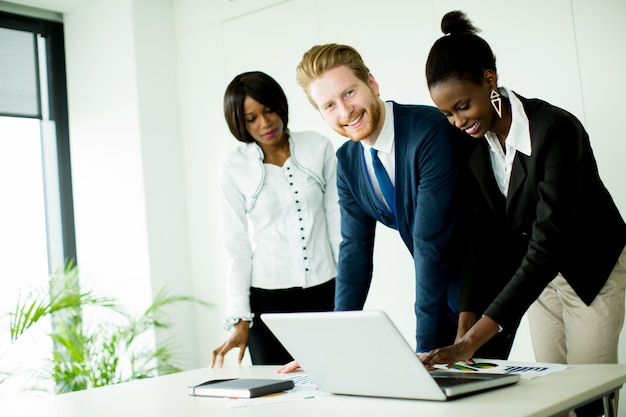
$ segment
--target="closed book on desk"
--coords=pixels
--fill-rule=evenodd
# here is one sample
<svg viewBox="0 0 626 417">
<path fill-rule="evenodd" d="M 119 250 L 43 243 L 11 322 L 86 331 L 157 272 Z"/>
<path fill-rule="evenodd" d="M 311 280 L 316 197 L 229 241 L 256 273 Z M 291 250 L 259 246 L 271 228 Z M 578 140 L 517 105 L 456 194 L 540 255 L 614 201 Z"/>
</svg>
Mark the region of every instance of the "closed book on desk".
<svg viewBox="0 0 626 417">
<path fill-rule="evenodd" d="M 222 379 L 210 380 L 194 386 L 189 387 L 189 394 L 193 396 L 227 397 L 238 398 L 252 398 L 274 393 L 290 389 L 294 387 L 294 381 L 289 379 L 284 380 L 272 379 L 260 379 L 241 378 L 237 379 Z"/>
</svg>

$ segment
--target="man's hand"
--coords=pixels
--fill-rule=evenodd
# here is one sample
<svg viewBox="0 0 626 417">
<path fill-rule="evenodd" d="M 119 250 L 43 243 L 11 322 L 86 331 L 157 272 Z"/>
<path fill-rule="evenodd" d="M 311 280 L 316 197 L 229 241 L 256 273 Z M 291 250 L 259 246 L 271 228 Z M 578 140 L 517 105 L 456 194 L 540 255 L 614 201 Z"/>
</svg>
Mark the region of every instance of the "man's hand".
<svg viewBox="0 0 626 417">
<path fill-rule="evenodd" d="M 468 347 L 466 342 L 461 341 L 449 346 L 432 350 L 427 354 L 417 355 L 427 368 L 432 369 L 437 364 L 445 364 L 452 367 L 457 361 L 471 361 L 474 350 Z"/>
<path fill-rule="evenodd" d="M 425 355 L 420 355 L 420 360 L 428 367 L 432 367 L 437 364 L 445 364 L 452 366 L 459 361 L 471 361 L 474 354 L 481 346 L 498 333 L 499 329 L 498 325 L 494 320 L 487 316 L 483 316 L 460 337 L 459 336 L 453 345 L 433 350 Z M 472 320 L 471 315 L 464 318 L 460 317 L 459 321 L 459 331 L 461 331 L 461 319 L 467 324 L 468 320 Z"/>
<path fill-rule="evenodd" d="M 295 361 L 293 361 L 275 370 L 275 373 L 284 374 L 292 372 L 296 370 L 300 369 L 300 365 Z"/>
<path fill-rule="evenodd" d="M 469 330 L 476 322 L 476 313 L 463 311 L 464 312 L 460 312 L 459 317 L 458 323 L 457 332 L 455 343 L 460 341 Z"/>
</svg>

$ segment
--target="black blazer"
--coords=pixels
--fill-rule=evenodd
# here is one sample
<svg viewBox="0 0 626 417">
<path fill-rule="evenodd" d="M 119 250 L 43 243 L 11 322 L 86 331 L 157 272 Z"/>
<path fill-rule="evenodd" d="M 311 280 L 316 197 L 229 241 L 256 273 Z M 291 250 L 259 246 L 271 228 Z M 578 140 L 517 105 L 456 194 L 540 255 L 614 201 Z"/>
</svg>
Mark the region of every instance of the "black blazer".
<svg viewBox="0 0 626 417">
<path fill-rule="evenodd" d="M 489 316 L 506 329 L 515 330 L 524 313 L 551 280 L 560 272 L 583 301 L 589 305 L 604 285 L 626 243 L 626 226 L 612 198 L 600 179 L 588 135 L 577 118 L 568 112 L 537 99 L 526 99 L 518 95 L 528 116 L 532 148 L 531 157 L 518 152 L 514 158 L 507 199 L 498 189 L 489 158 L 489 147 L 484 139 L 475 140 L 475 147 L 468 160 L 464 200 L 462 229 L 463 245 L 461 311 L 471 311 Z"/>
</svg>

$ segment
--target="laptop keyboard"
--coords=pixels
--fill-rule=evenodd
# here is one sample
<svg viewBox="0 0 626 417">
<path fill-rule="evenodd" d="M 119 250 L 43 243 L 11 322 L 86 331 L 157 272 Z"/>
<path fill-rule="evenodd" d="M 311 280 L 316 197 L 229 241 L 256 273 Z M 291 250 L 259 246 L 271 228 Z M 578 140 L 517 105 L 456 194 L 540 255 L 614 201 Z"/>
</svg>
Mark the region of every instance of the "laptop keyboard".
<svg viewBox="0 0 626 417">
<path fill-rule="evenodd" d="M 472 380 L 467 378 L 451 377 L 435 376 L 434 378 L 438 385 L 443 388 L 457 385 L 466 384 Z"/>
<path fill-rule="evenodd" d="M 499 377 L 493 374 L 483 373 L 463 373 L 443 371 L 432 371 L 431 374 L 441 388 L 448 387 L 462 384 L 466 384 L 470 382 L 481 381 Z"/>
</svg>

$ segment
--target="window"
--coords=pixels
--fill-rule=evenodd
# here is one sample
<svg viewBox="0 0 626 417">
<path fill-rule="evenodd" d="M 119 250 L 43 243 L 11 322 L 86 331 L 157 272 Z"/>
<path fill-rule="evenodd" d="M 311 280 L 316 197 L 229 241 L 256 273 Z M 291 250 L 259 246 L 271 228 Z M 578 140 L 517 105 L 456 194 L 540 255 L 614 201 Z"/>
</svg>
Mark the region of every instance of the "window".
<svg viewBox="0 0 626 417">
<path fill-rule="evenodd" d="M 72 198 L 63 33 L 63 28 L 61 23 L 0 12 L 0 232 L 0 304 L 4 312 L 16 303 L 18 289 L 31 286 L 46 287 L 50 273 L 63 266 L 67 261 L 76 259 Z M 33 345 L 18 350 L 32 359 L 32 348 L 44 354 L 50 351 L 50 347 Z M 6 338 L 0 338 L 0 355 L 7 351 Z M 0 330 L 8 329 L 7 319 L 0 314 Z"/>
<path fill-rule="evenodd" d="M 0 266 L 5 272 L 8 265 L 18 263 L 21 268 L 41 258 L 42 249 L 48 272 L 54 271 L 67 261 L 76 257 L 72 200 L 63 33 L 62 23 L 26 17 L 0 12 L 0 152 L 2 160 L 0 184 L 0 192 L 6 204 L 0 205 L 0 220 L 10 233 L 3 232 L 0 237 Z"/>
</svg>

